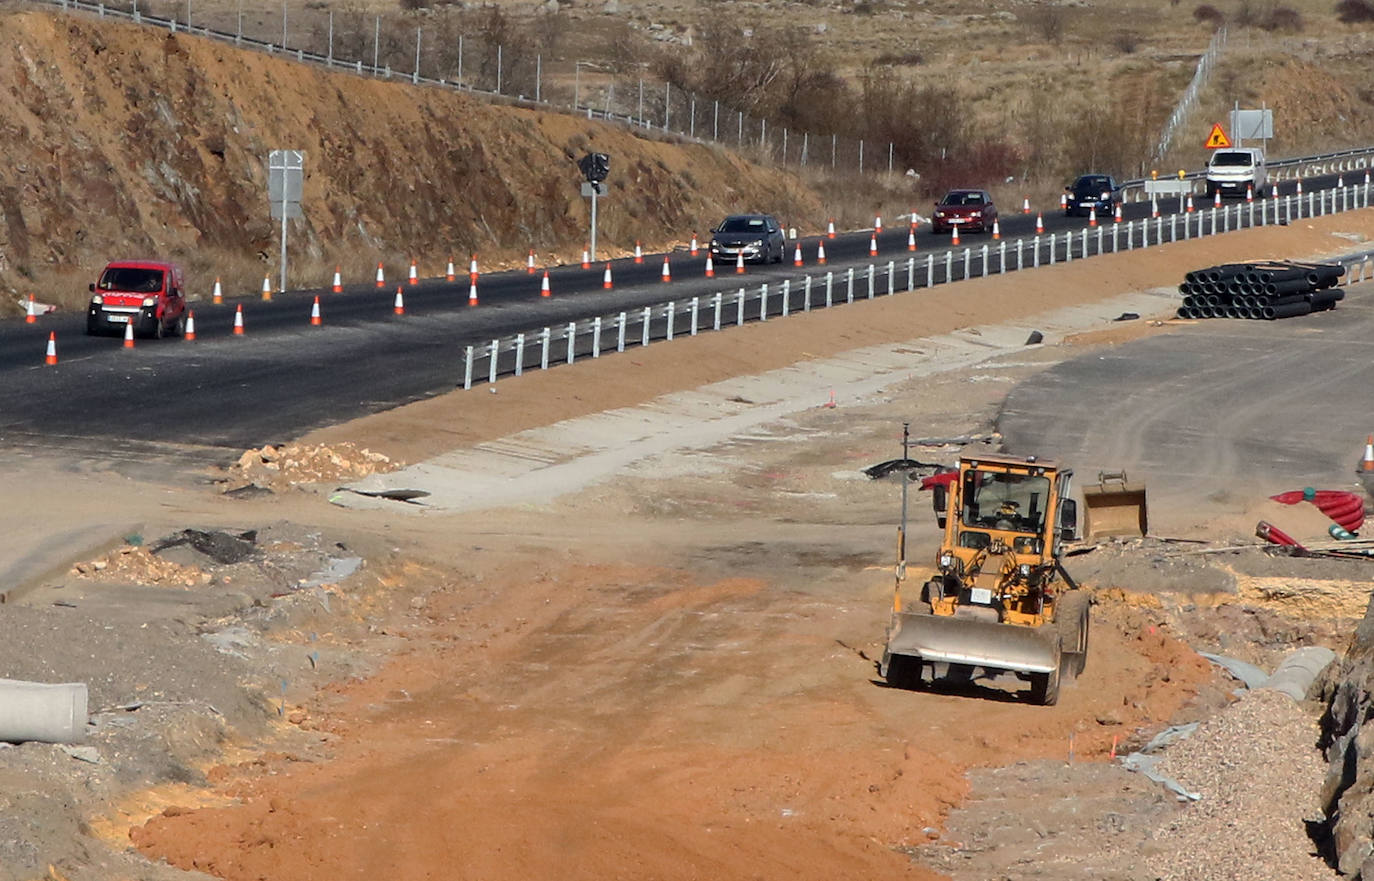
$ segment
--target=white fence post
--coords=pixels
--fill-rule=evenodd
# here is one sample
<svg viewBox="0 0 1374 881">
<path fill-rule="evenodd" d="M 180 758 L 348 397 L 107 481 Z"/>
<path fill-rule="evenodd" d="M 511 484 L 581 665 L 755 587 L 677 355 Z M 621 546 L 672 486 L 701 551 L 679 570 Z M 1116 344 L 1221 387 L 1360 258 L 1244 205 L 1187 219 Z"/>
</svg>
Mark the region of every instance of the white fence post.
<svg viewBox="0 0 1374 881">
<path fill-rule="evenodd" d="M 567 326 L 565 338 L 566 340 L 566 364 L 573 364 L 575 359 L 575 346 L 576 326 L 576 322 L 570 322 Z"/>
<path fill-rule="evenodd" d="M 519 332 L 516 336 L 515 347 L 515 370 L 514 372 L 516 376 L 521 376 L 523 372 L 523 362 L 525 338 L 525 334 Z"/>
<path fill-rule="evenodd" d="M 498 367 L 499 355 L 499 339 L 493 339 L 489 346 L 489 384 L 493 384 L 496 380 Z"/>
<path fill-rule="evenodd" d="M 652 311 L 651 307 L 643 307 L 641 315 L 642 320 L 641 339 L 641 347 L 647 347 L 650 343 L 650 332 L 652 315 Z"/>
<path fill-rule="evenodd" d="M 619 313 L 617 321 L 617 352 L 623 353 L 625 349 L 627 322 L 627 313 L 623 311 Z"/>
<path fill-rule="evenodd" d="M 694 296 L 690 302 L 691 327 L 689 336 L 695 336 L 699 333 L 697 328 L 699 313 L 699 297 Z"/>
<path fill-rule="evenodd" d="M 551 328 L 547 326 L 543 329 L 541 336 L 541 370 L 547 370 L 549 365 L 550 350 L 551 344 Z"/>
<path fill-rule="evenodd" d="M 463 386 L 465 390 L 471 389 L 472 384 L 474 353 L 473 345 L 467 345 L 465 353 L 465 366 Z"/>
</svg>

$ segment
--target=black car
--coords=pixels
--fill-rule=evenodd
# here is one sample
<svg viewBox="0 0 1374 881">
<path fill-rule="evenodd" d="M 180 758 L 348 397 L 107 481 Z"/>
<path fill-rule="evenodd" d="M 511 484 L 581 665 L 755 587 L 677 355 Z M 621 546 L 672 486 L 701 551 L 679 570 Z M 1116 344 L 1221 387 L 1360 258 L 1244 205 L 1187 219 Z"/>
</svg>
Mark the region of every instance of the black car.
<svg viewBox="0 0 1374 881">
<path fill-rule="evenodd" d="M 1065 216 L 1088 215 L 1093 208 L 1099 217 L 1113 216 L 1116 208 L 1122 203 L 1121 185 L 1111 176 L 1100 174 L 1086 174 L 1081 176 L 1070 186 L 1066 187 Z"/>
<path fill-rule="evenodd" d="M 779 221 L 771 215 L 755 214 L 729 215 L 719 226 L 712 230 L 713 236 L 709 246 L 714 262 L 729 264 L 736 262 L 741 252 L 746 261 L 781 263 L 785 256 L 786 240 Z"/>
</svg>

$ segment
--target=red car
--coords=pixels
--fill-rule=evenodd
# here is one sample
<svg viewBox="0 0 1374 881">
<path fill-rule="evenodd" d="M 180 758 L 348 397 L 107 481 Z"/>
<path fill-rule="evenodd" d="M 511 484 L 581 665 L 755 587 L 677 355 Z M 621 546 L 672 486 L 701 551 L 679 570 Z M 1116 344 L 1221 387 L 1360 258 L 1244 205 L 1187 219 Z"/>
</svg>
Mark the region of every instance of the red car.
<svg viewBox="0 0 1374 881">
<path fill-rule="evenodd" d="M 87 335 L 113 334 L 124 335 L 126 326 L 132 325 L 135 336 L 149 337 L 180 336 L 184 334 L 187 310 L 182 271 L 176 264 L 151 261 L 115 261 L 107 265 L 96 282 L 88 286 L 92 294 L 88 308 Z"/>
<path fill-rule="evenodd" d="M 998 215 L 996 207 L 988 191 L 968 189 L 950 190 L 936 205 L 932 221 L 932 232 L 950 232 L 955 226 L 965 230 L 975 229 L 981 232 L 990 230 Z"/>
</svg>

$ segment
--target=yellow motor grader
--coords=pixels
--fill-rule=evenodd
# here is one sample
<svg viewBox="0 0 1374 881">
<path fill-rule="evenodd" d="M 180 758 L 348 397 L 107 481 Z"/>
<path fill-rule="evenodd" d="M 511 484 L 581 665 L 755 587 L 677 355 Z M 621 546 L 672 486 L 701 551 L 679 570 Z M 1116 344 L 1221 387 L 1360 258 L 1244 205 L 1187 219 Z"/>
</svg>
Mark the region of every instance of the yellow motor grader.
<svg viewBox="0 0 1374 881">
<path fill-rule="evenodd" d="M 1089 601 L 1060 563 L 1061 542 L 1077 538 L 1077 503 L 1070 497 L 1071 471 L 1046 460 L 998 455 L 965 455 L 955 469 L 923 481 L 932 492 L 937 520 L 944 532 L 933 575 L 916 591 L 905 591 L 905 483 L 903 487 L 903 524 L 899 531 L 897 575 L 892 617 L 880 672 L 894 687 L 919 688 L 939 676 L 971 675 L 974 669 L 1011 671 L 1030 682 L 1030 699 L 1049 706 L 1057 701 L 1062 678 L 1076 676 L 1085 666 L 1089 635 Z"/>
</svg>

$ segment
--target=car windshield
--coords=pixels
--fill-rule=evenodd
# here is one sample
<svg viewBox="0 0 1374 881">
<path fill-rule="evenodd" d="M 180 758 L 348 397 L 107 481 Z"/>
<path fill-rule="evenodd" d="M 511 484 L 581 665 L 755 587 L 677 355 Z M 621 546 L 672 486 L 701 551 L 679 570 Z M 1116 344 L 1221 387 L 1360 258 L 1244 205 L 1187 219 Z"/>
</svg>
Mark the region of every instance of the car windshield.
<svg viewBox="0 0 1374 881">
<path fill-rule="evenodd" d="M 982 193 L 976 192 L 952 192 L 947 194 L 941 204 L 947 206 L 981 205 L 986 203 Z"/>
<path fill-rule="evenodd" d="M 981 469 L 966 471 L 962 493 L 964 525 L 1039 534 L 1044 526 L 1050 483 L 1048 478 L 1015 473 L 994 472 Z"/>
<path fill-rule="evenodd" d="M 102 274 L 97 286 L 100 290 L 142 293 L 155 293 L 161 291 L 163 286 L 163 270 L 123 267 L 108 267 Z"/>
<path fill-rule="evenodd" d="M 754 217 L 729 217 L 721 225 L 716 232 L 729 233 L 739 233 L 762 232 L 766 229 L 765 219 Z"/>
<path fill-rule="evenodd" d="M 1110 190 L 1111 188 L 1109 180 L 1105 177 L 1085 177 L 1079 178 L 1075 185 L 1074 190 L 1081 192 L 1098 192 Z"/>
<path fill-rule="evenodd" d="M 1253 164 L 1252 156 L 1248 153 L 1238 152 L 1223 152 L 1214 154 L 1211 164 L 1214 167 L 1222 166 L 1231 167 L 1247 167 Z"/>
</svg>

